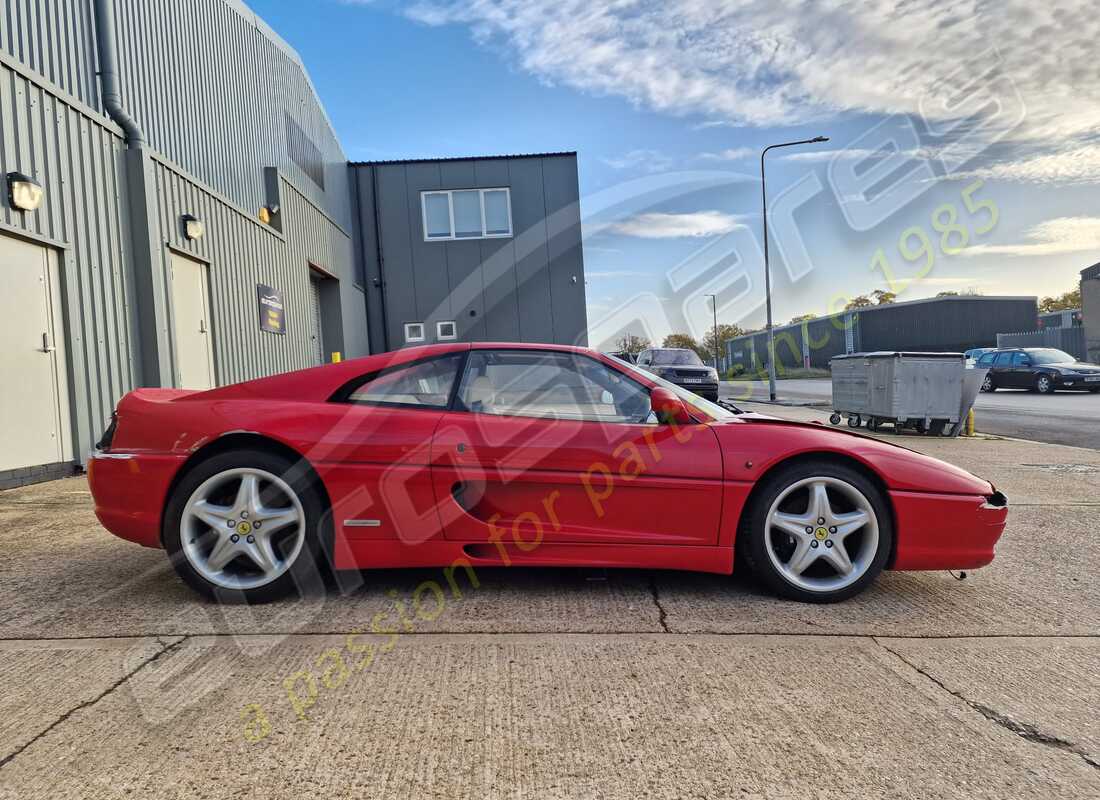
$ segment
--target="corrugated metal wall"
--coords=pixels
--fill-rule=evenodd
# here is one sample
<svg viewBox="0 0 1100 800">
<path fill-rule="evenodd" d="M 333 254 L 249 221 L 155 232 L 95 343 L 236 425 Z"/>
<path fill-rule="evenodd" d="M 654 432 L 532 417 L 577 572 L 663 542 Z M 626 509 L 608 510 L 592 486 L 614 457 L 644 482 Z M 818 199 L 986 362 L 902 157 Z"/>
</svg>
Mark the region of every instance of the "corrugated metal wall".
<svg viewBox="0 0 1100 800">
<path fill-rule="evenodd" d="M 124 144 L 119 128 L 89 108 L 71 105 L 43 81 L 26 74 L 3 55 L 0 66 L 0 175 L 19 170 L 38 179 L 46 189 L 43 204 L 36 213 L 19 213 L 0 203 L 0 231 L 20 231 L 59 245 L 70 368 L 70 395 L 78 453 L 86 450 L 100 431 L 119 397 L 133 386 L 134 370 L 128 272 L 123 243 L 127 217 L 124 179 L 121 173 Z"/>
<path fill-rule="evenodd" d="M 314 365 L 309 282 L 311 261 L 338 279 L 325 282 L 334 304 L 335 341 L 348 357 L 368 350 L 364 296 L 356 283 L 346 162 L 298 59 L 280 43 L 276 35 L 235 0 L 116 0 L 125 98 L 154 146 L 149 152 L 154 208 L 153 267 L 162 279 L 148 296 L 170 313 L 167 277 L 170 247 L 209 263 L 212 331 L 219 384 Z M 46 191 L 41 209 L 23 215 L 0 201 L 0 234 L 25 235 L 60 251 L 76 454 L 80 458 L 90 449 L 119 398 L 142 379 L 143 340 L 139 337 L 142 252 L 129 237 L 142 227 L 129 217 L 134 172 L 121 129 L 99 112 L 92 0 L 0 0 L 0 174 L 18 170 L 39 179 Z M 323 191 L 287 156 L 285 112 L 314 140 L 328 162 Z M 258 282 L 284 291 L 288 334 L 281 336 L 260 331 L 256 293 Z M 260 204 L 278 201 L 282 233 L 259 222 L 256 215 Z M 192 214 L 204 222 L 207 235 L 192 242 L 183 236 L 181 215 Z M 277 166 L 277 198 L 269 197 L 264 171 Z M 168 341 L 172 318 L 157 333 Z"/>
<path fill-rule="evenodd" d="M 351 225 L 346 158 L 299 57 L 261 20 L 238 0 L 115 0 L 122 100 L 157 151 L 239 205 L 254 212 L 264 203 L 262 168 L 275 165 L 292 175 L 305 192 L 346 228 Z M 91 108 L 100 109 L 93 0 L 0 0 L 0 48 Z M 325 163 L 325 190 L 318 189 L 289 156 L 284 114 L 290 114 L 320 151 Z"/>
<path fill-rule="evenodd" d="M 280 184 L 285 237 L 230 202 L 205 190 L 198 182 L 165 161 L 156 158 L 156 178 L 161 227 L 171 248 L 209 263 L 212 328 L 218 384 L 225 384 L 315 365 L 312 337 L 309 261 L 334 272 L 333 266 L 351 261 L 351 240 L 285 178 Z M 268 285 L 283 292 L 286 309 L 286 335 L 278 335 L 259 330 L 256 284 Z M 189 213 L 203 220 L 207 233 L 197 241 L 184 238 L 180 218 Z M 349 355 L 361 355 L 366 348 L 366 335 Z M 358 295 L 357 305 L 363 317 L 363 294 L 352 288 Z M 169 262 L 166 249 L 164 269 Z"/>
</svg>

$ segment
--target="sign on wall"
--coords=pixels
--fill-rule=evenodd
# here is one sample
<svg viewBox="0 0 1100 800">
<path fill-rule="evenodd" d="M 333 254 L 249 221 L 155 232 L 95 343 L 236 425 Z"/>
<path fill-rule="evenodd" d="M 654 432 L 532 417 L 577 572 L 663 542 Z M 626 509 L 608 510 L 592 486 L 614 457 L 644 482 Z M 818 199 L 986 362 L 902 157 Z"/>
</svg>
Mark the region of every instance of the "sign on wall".
<svg viewBox="0 0 1100 800">
<path fill-rule="evenodd" d="M 282 292 L 271 287 L 261 284 L 257 284 L 257 296 L 259 308 L 261 330 L 279 334 L 285 334 L 285 307 Z"/>
</svg>

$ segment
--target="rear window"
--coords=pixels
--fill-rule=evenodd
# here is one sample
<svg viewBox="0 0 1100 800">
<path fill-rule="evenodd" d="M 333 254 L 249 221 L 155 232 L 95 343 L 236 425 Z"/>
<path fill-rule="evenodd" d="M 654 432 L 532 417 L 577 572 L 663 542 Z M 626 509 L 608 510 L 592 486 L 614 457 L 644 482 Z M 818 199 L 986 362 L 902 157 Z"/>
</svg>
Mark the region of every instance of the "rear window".
<svg viewBox="0 0 1100 800">
<path fill-rule="evenodd" d="M 461 358 L 461 354 L 453 354 L 444 357 L 418 363 L 381 373 L 354 390 L 348 397 L 349 402 L 371 405 L 386 405 L 419 406 L 434 408 L 445 408 L 448 404 L 450 393 L 456 377 Z"/>
</svg>

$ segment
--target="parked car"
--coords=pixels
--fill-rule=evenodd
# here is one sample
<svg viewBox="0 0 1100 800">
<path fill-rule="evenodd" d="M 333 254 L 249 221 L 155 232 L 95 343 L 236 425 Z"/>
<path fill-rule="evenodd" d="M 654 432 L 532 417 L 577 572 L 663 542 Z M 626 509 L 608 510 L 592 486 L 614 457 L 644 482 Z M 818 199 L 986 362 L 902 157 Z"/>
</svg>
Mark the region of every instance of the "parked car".
<svg viewBox="0 0 1100 800">
<path fill-rule="evenodd" d="M 437 580 L 424 582 L 441 605 L 485 567 L 574 565 L 732 572 L 735 547 L 762 581 L 783 596 L 813 603 L 840 600 L 863 590 L 883 570 L 972 569 L 989 563 L 1006 521 L 1007 501 L 989 482 L 939 460 L 856 433 L 731 410 L 707 401 L 653 374 L 590 350 L 568 346 L 452 343 L 410 348 L 205 391 L 142 388 L 125 395 L 88 465 L 97 518 L 114 535 L 166 551 L 176 572 L 195 590 L 218 600 L 256 602 L 319 590 L 327 568 L 443 567 Z"/>
<path fill-rule="evenodd" d="M 608 352 L 607 355 L 617 358 L 631 364 L 637 363 L 637 354 L 625 351 Z"/>
<path fill-rule="evenodd" d="M 1007 348 L 987 353 L 978 360 L 977 367 L 989 369 L 982 386 L 982 391 L 991 392 L 1000 388 L 1027 389 L 1049 394 L 1057 389 L 1085 390 L 1100 393 L 1100 365 L 1078 361 L 1073 356 L 1060 350 L 1049 348 Z"/>
<path fill-rule="evenodd" d="M 978 360 L 984 355 L 991 352 L 995 352 L 996 348 L 982 347 L 980 348 L 975 348 L 965 351 L 964 355 L 966 359 L 966 367 L 969 368 L 976 366 Z"/>
<path fill-rule="evenodd" d="M 639 353 L 636 364 L 640 367 L 670 382 L 687 389 L 711 401 L 718 401 L 719 382 L 717 370 L 706 366 L 695 350 L 684 348 L 652 348 Z"/>
</svg>

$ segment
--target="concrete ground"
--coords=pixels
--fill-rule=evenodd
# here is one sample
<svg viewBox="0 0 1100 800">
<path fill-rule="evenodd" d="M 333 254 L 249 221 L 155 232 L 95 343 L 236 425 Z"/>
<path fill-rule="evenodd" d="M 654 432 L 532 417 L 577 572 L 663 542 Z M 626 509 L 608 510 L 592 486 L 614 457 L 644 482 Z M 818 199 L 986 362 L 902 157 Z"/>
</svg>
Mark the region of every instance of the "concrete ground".
<svg viewBox="0 0 1100 800">
<path fill-rule="evenodd" d="M 946 572 L 885 574 L 865 595 L 835 606 L 817 607 L 775 600 L 746 579 L 672 572 L 508 569 L 478 571 L 480 584 L 412 616 L 417 586 L 441 578 L 438 570 L 369 571 L 349 593 L 254 608 L 222 608 L 200 601 L 171 574 L 162 553 L 116 540 L 97 526 L 82 478 L 0 492 L 0 739 L 0 797 L 449 797 L 827 797 L 971 798 L 1100 797 L 1100 451 L 993 438 L 937 440 L 906 436 L 905 444 L 950 460 L 992 480 L 1012 502 L 1009 524 L 994 563 L 959 582 Z M 817 409 L 756 407 L 782 415 L 821 419 Z"/>
<path fill-rule="evenodd" d="M 993 393 L 979 394 L 975 404 L 976 428 L 982 432 L 1058 444 L 1100 448 L 1100 394 L 1067 391 L 1044 395 L 1021 390 L 1002 390 Z M 792 379 L 777 381 L 777 396 L 780 402 L 792 402 L 798 404 L 827 404 L 831 402 L 831 382 L 827 379 Z M 721 383 L 722 398 L 768 400 L 768 386 L 766 381 Z"/>
</svg>

